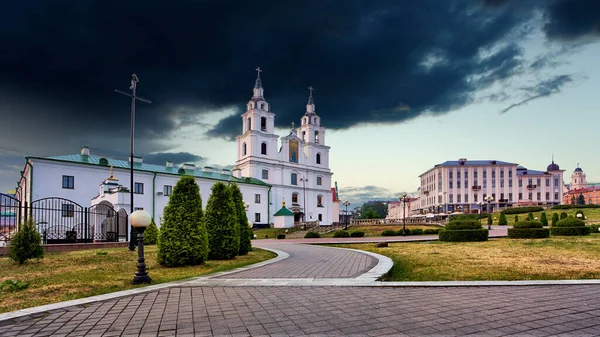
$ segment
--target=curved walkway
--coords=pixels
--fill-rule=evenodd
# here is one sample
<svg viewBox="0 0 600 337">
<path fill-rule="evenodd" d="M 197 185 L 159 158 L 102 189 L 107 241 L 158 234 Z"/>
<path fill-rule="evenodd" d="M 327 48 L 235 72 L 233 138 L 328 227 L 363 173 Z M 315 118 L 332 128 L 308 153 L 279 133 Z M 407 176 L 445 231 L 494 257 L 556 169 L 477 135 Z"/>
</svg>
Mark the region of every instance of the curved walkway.
<svg viewBox="0 0 600 337">
<path fill-rule="evenodd" d="M 456 335 L 499 336 L 503 335 L 540 336 L 559 335 L 600 336 L 600 323 L 597 319 L 600 308 L 600 293 L 596 284 L 542 285 L 431 287 L 381 286 L 383 282 L 373 282 L 385 267 L 385 259 L 379 260 L 376 255 L 354 251 L 265 240 L 254 244 L 281 253 L 277 258 L 251 267 L 185 282 L 147 287 L 132 294 L 94 301 L 62 307 L 4 320 L 0 317 L 0 336 L 189 336 L 206 335 L 227 336 L 270 335 L 280 336 L 305 335 L 388 336 Z M 322 286 L 319 282 L 335 280 L 337 285 L 366 276 L 368 280 L 358 287 Z M 307 282 L 301 287 L 277 286 L 278 280 Z M 228 282 L 235 287 L 219 285 Z"/>
</svg>

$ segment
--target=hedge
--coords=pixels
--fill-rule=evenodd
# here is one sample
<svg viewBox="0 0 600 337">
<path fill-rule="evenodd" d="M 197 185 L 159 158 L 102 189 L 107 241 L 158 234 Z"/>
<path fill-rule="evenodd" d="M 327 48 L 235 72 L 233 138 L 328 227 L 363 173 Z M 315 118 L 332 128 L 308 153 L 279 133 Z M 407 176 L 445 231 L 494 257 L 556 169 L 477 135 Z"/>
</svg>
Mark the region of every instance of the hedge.
<svg viewBox="0 0 600 337">
<path fill-rule="evenodd" d="M 414 229 L 410 231 L 410 235 L 422 235 L 424 233 L 423 229 L 419 228 L 415 228 L 417 229 Z"/>
<path fill-rule="evenodd" d="M 550 234 L 550 229 L 546 228 L 508 228 L 508 238 L 519 239 L 545 238 L 548 238 Z"/>
<path fill-rule="evenodd" d="M 304 237 L 305 238 L 320 238 L 320 234 L 317 232 L 307 232 Z"/>
<path fill-rule="evenodd" d="M 428 228 L 424 230 L 424 234 L 438 234 L 441 229 L 437 228 L 434 229 Z"/>
<path fill-rule="evenodd" d="M 599 232 L 600 224 L 592 224 L 591 226 L 590 224 L 590 229 L 592 233 L 597 233 Z"/>
<path fill-rule="evenodd" d="M 343 237 L 350 237 L 350 236 L 349 232 L 342 230 L 337 230 L 339 231 L 335 231 L 333 235 L 334 238 Z"/>
<path fill-rule="evenodd" d="M 350 233 L 350 237 L 364 237 L 365 233 L 366 232 L 360 231 L 355 231 Z"/>
<path fill-rule="evenodd" d="M 406 228 L 405 231 L 405 233 L 403 233 L 403 229 L 399 229 L 396 233 L 396 235 L 411 235 L 412 233 L 412 231 L 410 229 Z"/>
<path fill-rule="evenodd" d="M 543 211 L 543 208 L 538 206 L 531 206 L 529 207 L 524 207 L 508 208 L 502 211 L 501 213 L 508 214 L 517 214 L 535 212 Z"/>
<path fill-rule="evenodd" d="M 487 241 L 489 232 L 487 229 L 470 229 L 466 230 L 441 230 L 439 233 L 439 240 L 447 242 L 459 242 L 482 241 Z"/>
<path fill-rule="evenodd" d="M 565 209 L 584 208 L 600 208 L 600 205 L 593 204 L 577 205 L 566 204 L 564 205 L 556 205 L 551 208 L 552 209 Z"/>
<path fill-rule="evenodd" d="M 276 238 L 279 239 L 285 239 L 286 235 L 281 233 L 279 234 L 277 234 Z"/>
<path fill-rule="evenodd" d="M 393 236 L 397 235 L 397 232 L 393 230 L 385 230 L 380 234 L 383 236 Z"/>
<path fill-rule="evenodd" d="M 551 233 L 552 235 L 561 236 L 580 236 L 589 235 L 590 233 L 590 227 L 584 226 L 586 227 L 552 227 L 551 229 Z"/>
<path fill-rule="evenodd" d="M 571 216 L 561 220 L 556 223 L 555 227 L 581 227 L 585 226 L 585 222 L 584 221 Z"/>
<path fill-rule="evenodd" d="M 455 221 L 451 221 L 445 226 L 445 230 L 458 230 L 477 229 L 481 229 L 482 227 L 481 223 L 477 220 L 453 220 Z"/>
<path fill-rule="evenodd" d="M 523 220 L 514 224 L 513 228 L 522 229 L 539 228 L 543 228 L 543 224 L 539 221 L 531 220 Z"/>
</svg>

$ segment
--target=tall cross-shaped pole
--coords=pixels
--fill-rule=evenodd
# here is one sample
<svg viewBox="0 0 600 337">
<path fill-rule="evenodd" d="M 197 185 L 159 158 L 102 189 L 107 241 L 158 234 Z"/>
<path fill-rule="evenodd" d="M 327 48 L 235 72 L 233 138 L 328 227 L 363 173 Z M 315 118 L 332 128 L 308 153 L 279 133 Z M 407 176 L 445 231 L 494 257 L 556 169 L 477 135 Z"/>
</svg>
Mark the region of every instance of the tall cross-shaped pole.
<svg viewBox="0 0 600 337">
<path fill-rule="evenodd" d="M 308 87 L 308 88 L 310 92 L 310 96 L 312 96 L 313 87 L 311 86 Z"/>
<path fill-rule="evenodd" d="M 257 67 L 257 69 L 255 69 L 257 72 L 259 77 L 261 75 L 259 74 L 263 71 L 259 68 L 261 67 Z"/>
<path fill-rule="evenodd" d="M 136 96 L 137 82 L 138 84 L 139 80 L 136 74 L 132 74 L 131 85 L 129 89 L 132 90 L 132 94 L 122 91 L 115 89 L 116 92 L 121 94 L 132 98 L 131 107 L 131 127 L 130 150 L 130 215 L 134 212 L 134 167 L 133 165 L 134 161 L 134 143 L 135 121 L 135 107 L 136 99 L 146 103 L 150 103 L 152 102 L 141 97 Z M 130 231 L 129 242 L 129 250 L 135 250 L 135 243 L 133 239 L 133 228 L 129 222 Z"/>
<path fill-rule="evenodd" d="M 295 127 L 295 122 L 292 121 L 291 123 L 292 129 L 293 131 Z"/>
</svg>

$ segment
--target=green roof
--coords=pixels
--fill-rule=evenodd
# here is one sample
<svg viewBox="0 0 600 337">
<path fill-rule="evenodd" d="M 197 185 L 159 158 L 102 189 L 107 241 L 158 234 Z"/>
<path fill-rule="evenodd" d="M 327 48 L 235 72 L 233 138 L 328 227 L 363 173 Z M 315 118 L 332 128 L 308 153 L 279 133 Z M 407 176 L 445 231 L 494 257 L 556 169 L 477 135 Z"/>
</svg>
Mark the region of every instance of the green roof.
<svg viewBox="0 0 600 337">
<path fill-rule="evenodd" d="M 284 206 L 273 215 L 275 216 L 294 216 L 294 213 L 288 209 Z"/>
<path fill-rule="evenodd" d="M 134 163 L 134 171 L 138 171 L 173 175 L 177 175 L 185 174 L 200 178 L 231 182 L 246 184 L 250 184 L 266 186 L 270 185 L 258 179 L 246 177 L 237 178 L 229 174 L 223 174 L 219 172 L 205 172 L 200 169 L 192 170 L 184 170 L 181 168 L 182 174 L 179 167 L 168 167 L 154 164 L 138 163 Z M 67 155 L 43 157 L 25 157 L 28 159 L 38 159 L 62 162 L 89 165 L 93 166 L 108 167 L 112 166 L 116 168 L 130 169 L 129 160 L 119 160 L 105 157 L 90 155 L 72 154 L 74 155 Z M 100 163 L 100 159 L 106 159 L 109 164 L 105 165 Z"/>
</svg>

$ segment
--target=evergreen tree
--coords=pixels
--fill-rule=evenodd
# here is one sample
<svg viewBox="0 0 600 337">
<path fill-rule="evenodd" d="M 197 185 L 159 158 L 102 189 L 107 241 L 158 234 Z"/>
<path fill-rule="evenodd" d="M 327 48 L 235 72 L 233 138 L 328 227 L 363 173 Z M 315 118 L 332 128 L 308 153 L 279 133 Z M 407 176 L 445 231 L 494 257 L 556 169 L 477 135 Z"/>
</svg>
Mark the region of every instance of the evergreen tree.
<svg viewBox="0 0 600 337">
<path fill-rule="evenodd" d="M 558 221 L 559 221 L 559 217 L 557 213 L 555 213 L 557 212 L 553 213 L 551 221 L 551 225 L 554 226 L 555 226 Z"/>
<path fill-rule="evenodd" d="M 209 245 L 210 249 L 209 258 L 214 259 L 232 259 L 239 253 L 240 239 L 240 232 L 235 207 L 230 194 L 230 190 L 222 182 L 218 182 L 213 185 L 211 195 L 208 200 L 205 217 L 209 240 Z"/>
<path fill-rule="evenodd" d="M 576 204 L 580 205 L 584 205 L 585 203 L 585 197 L 580 192 L 580 194 L 577 198 Z"/>
<path fill-rule="evenodd" d="M 33 219 L 28 219 L 25 223 L 21 224 L 17 233 L 9 242 L 9 258 L 21 264 L 23 264 L 26 260 L 34 258 L 44 258 L 44 249 L 41 244 L 42 239 L 36 228 Z"/>
<path fill-rule="evenodd" d="M 534 216 L 532 212 L 529 212 L 528 215 L 528 220 L 534 220 Z"/>
<path fill-rule="evenodd" d="M 158 260 L 161 265 L 173 267 L 179 266 L 203 264 L 207 258 L 209 249 L 207 232 L 205 226 L 203 217 L 202 204 L 199 187 L 192 176 L 184 175 L 174 187 L 168 203 L 164 210 L 163 220 L 159 236 L 158 245 Z"/>
<path fill-rule="evenodd" d="M 571 198 L 571 203 L 573 206 L 576 202 L 576 200 L 574 194 Z"/>
<path fill-rule="evenodd" d="M 515 223 L 516 223 L 520 220 L 519 219 L 518 215 L 515 215 L 514 222 Z"/>
<path fill-rule="evenodd" d="M 568 216 L 569 215 L 565 212 L 561 212 L 560 217 L 561 220 L 567 218 Z"/>
<path fill-rule="evenodd" d="M 236 213 L 240 231 L 240 242 L 239 255 L 245 255 L 252 249 L 252 245 L 251 241 L 253 234 L 252 230 L 249 226 L 242 194 L 239 188 L 236 183 L 231 183 L 229 187 L 234 206 Z"/>
<path fill-rule="evenodd" d="M 544 226 L 548 226 L 548 222 L 546 212 L 542 212 L 541 214 L 540 221 Z"/>
<path fill-rule="evenodd" d="M 500 215 L 498 225 L 502 226 L 506 226 L 508 223 L 506 217 L 504 213 L 500 213 Z"/>
<path fill-rule="evenodd" d="M 487 222 L 490 227 L 493 223 L 493 221 L 491 215 L 492 214 L 488 214 Z"/>
<path fill-rule="evenodd" d="M 157 244 L 158 240 L 159 232 L 158 228 L 154 221 L 154 219 L 153 218 L 150 224 L 146 229 L 144 232 L 144 244 L 147 245 L 153 245 Z"/>
</svg>

